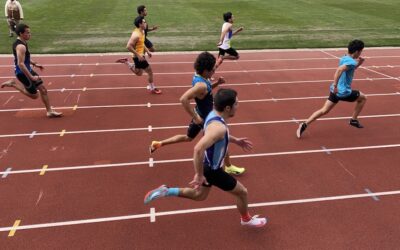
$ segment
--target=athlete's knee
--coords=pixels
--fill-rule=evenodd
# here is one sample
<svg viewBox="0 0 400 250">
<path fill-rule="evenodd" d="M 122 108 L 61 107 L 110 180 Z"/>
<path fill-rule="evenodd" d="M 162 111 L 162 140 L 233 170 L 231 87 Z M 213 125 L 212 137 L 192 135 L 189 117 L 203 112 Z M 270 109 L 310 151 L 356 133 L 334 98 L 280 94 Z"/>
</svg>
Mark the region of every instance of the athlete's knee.
<svg viewBox="0 0 400 250">
<path fill-rule="evenodd" d="M 198 201 L 204 201 L 207 197 L 206 193 L 199 191 L 195 191 L 194 196 L 192 198 L 193 200 Z"/>
<path fill-rule="evenodd" d="M 143 70 L 139 70 L 135 69 L 134 73 L 138 76 L 144 75 L 143 74 Z"/>
</svg>

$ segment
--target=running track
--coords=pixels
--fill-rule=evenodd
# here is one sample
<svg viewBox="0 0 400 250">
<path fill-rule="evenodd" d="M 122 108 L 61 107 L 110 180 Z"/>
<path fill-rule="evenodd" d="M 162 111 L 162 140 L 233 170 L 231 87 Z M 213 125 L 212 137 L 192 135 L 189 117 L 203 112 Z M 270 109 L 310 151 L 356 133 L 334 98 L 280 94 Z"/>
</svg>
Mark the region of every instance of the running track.
<svg viewBox="0 0 400 250">
<path fill-rule="evenodd" d="M 212 190 L 208 200 L 199 203 L 181 199 L 160 199 L 147 206 L 143 205 L 143 196 L 147 191 L 164 183 L 173 186 L 186 186 L 193 176 L 191 159 L 194 143 L 165 147 L 149 157 L 148 146 L 150 141 L 186 132 L 188 118 L 178 102 L 179 97 L 189 86 L 193 73 L 192 65 L 196 54 L 187 53 L 155 55 L 150 61 L 155 73 L 155 82 L 165 92 L 160 96 L 149 95 L 145 88 L 146 77 L 134 77 L 124 66 L 113 63 L 119 55 L 37 56 L 35 60 L 47 66 L 42 76 L 49 91 L 52 105 L 64 112 L 65 118 L 47 120 L 41 102 L 30 100 L 10 89 L 0 90 L 0 115 L 2 123 L 0 130 L 0 244 L 2 249 L 396 249 L 400 244 L 400 170 L 400 48 L 367 48 L 364 53 L 367 62 L 355 74 L 354 87 L 368 95 L 368 101 L 360 119 L 365 129 L 351 128 L 347 122 L 355 104 L 341 103 L 327 116 L 313 124 L 299 141 L 294 135 L 299 121 L 306 118 L 325 101 L 338 61 L 344 50 L 287 50 L 242 52 L 240 61 L 224 62 L 215 76 L 225 76 L 227 87 L 235 88 L 239 93 L 240 106 L 236 117 L 231 120 L 231 134 L 248 137 L 255 143 L 253 152 L 243 152 L 234 145 L 230 148 L 234 163 L 247 168 L 247 172 L 238 178 L 249 190 L 250 212 L 268 216 L 269 222 L 265 228 L 255 230 L 241 227 L 232 197 L 216 189 Z M 1 81 L 12 78 L 12 57 L 0 57 Z"/>
</svg>

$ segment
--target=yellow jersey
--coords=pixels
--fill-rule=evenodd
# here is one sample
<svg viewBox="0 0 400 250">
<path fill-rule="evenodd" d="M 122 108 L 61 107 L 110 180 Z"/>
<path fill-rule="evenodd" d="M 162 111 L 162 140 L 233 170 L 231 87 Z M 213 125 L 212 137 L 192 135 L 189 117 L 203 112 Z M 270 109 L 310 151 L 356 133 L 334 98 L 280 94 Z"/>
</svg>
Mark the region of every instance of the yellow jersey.
<svg viewBox="0 0 400 250">
<path fill-rule="evenodd" d="M 142 31 L 138 28 L 137 28 L 133 30 L 134 33 L 135 31 L 139 38 L 134 47 L 135 50 L 138 54 L 143 55 L 145 54 L 145 36 L 143 31 Z M 135 57 L 134 53 L 133 56 L 134 57 Z"/>
</svg>

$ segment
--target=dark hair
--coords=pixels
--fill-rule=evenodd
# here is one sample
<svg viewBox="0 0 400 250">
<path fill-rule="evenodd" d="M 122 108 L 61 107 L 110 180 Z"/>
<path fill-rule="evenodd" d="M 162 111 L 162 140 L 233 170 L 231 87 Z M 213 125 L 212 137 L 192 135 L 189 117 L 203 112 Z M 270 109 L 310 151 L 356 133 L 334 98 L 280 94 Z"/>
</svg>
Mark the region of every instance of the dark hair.
<svg viewBox="0 0 400 250">
<path fill-rule="evenodd" d="M 356 40 L 358 39 L 351 41 L 348 46 L 348 53 L 351 54 L 355 53 L 357 51 L 362 51 L 360 50 L 364 49 L 364 42 L 360 40 Z"/>
<path fill-rule="evenodd" d="M 235 90 L 231 89 L 226 89 L 222 88 L 218 90 L 214 97 L 214 106 L 216 110 L 220 112 L 224 111 L 225 108 L 229 106 L 231 107 L 235 104 L 237 95 L 237 93 Z"/>
<path fill-rule="evenodd" d="M 146 7 L 143 5 L 141 5 L 137 7 L 137 11 L 139 15 L 143 12 Z"/>
<path fill-rule="evenodd" d="M 231 20 L 232 16 L 232 12 L 227 12 L 223 14 L 223 18 L 225 22 L 228 22 L 230 18 Z"/>
<path fill-rule="evenodd" d="M 25 32 L 27 28 L 30 28 L 28 25 L 21 23 L 17 25 L 15 31 L 15 33 L 19 36 L 20 34 Z"/>
<path fill-rule="evenodd" d="M 135 18 L 134 24 L 138 29 L 139 27 L 142 22 L 143 22 L 144 18 L 145 17 L 139 16 Z"/>
<path fill-rule="evenodd" d="M 207 52 L 203 52 L 199 54 L 194 64 L 194 68 L 197 74 L 201 74 L 205 71 L 204 70 L 212 71 L 214 68 L 216 62 L 216 58 L 211 53 Z"/>
</svg>

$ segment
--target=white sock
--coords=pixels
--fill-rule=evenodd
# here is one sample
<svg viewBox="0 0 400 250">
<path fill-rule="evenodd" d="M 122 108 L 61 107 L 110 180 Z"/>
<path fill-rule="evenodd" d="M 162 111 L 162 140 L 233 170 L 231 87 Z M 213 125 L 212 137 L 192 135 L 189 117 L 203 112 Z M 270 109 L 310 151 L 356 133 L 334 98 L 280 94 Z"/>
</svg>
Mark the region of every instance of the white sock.
<svg viewBox="0 0 400 250">
<path fill-rule="evenodd" d="M 150 90 L 154 90 L 155 88 L 155 87 L 154 83 L 149 83 L 149 85 L 148 86 Z"/>
</svg>

